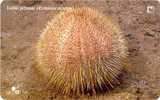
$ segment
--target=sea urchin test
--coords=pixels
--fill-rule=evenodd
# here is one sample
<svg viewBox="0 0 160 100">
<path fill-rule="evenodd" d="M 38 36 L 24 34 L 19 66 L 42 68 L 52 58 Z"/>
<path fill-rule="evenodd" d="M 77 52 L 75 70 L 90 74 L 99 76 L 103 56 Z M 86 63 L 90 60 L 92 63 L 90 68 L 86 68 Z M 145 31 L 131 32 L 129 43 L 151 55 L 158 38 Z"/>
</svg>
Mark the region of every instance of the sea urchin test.
<svg viewBox="0 0 160 100">
<path fill-rule="evenodd" d="M 40 37 L 38 41 L 37 48 L 37 60 L 39 64 L 38 68 L 42 74 L 48 79 L 50 84 L 52 84 L 54 90 L 59 93 L 66 95 L 79 94 L 84 94 L 88 91 L 96 93 L 97 89 L 102 91 L 104 88 L 113 87 L 113 83 L 118 83 L 118 77 L 122 71 L 124 66 L 124 61 L 127 57 L 127 49 L 125 40 L 123 35 L 118 26 L 114 25 L 111 19 L 94 9 L 88 8 L 82 7 L 84 8 L 74 8 L 68 9 L 62 12 L 57 15 L 50 21 L 48 23 L 46 27 Z"/>
</svg>

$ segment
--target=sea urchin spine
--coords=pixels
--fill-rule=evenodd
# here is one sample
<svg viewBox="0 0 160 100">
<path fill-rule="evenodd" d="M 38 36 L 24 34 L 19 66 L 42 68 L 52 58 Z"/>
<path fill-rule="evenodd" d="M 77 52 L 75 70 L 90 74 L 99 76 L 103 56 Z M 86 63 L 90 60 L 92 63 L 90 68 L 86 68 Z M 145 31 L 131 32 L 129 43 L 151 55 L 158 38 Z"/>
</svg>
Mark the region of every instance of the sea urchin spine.
<svg viewBox="0 0 160 100">
<path fill-rule="evenodd" d="M 107 89 L 108 85 L 112 87 L 112 84 L 118 82 L 117 76 L 121 73 L 124 66 L 123 62 L 127 57 L 127 49 L 125 40 L 122 33 L 118 27 L 111 21 L 111 19 L 95 10 L 95 9 L 88 8 L 82 7 L 84 8 L 72 8 L 65 11 L 57 15 L 49 22 L 41 35 L 37 45 L 37 59 L 39 63 L 39 68 L 42 74 L 49 79 L 49 81 L 57 92 L 67 95 L 78 94 L 82 94 L 86 91 L 91 91 L 95 93 L 97 88 L 103 90 L 103 84 Z"/>
</svg>

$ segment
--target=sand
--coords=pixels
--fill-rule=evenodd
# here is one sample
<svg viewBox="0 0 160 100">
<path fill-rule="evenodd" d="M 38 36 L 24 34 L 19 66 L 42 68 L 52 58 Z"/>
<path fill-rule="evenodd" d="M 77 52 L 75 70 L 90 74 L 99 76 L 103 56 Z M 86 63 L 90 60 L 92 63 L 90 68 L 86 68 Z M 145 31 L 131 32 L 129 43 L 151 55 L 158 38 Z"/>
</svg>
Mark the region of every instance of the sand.
<svg viewBox="0 0 160 100">
<path fill-rule="evenodd" d="M 160 95 L 160 2 L 156 1 L 138 0 L 122 0 L 118 1 L 114 0 L 92 1 L 75 2 L 67 0 L 63 2 L 57 1 L 43 1 L 39 2 L 23 1 L 19 2 L 15 1 L 6 1 L 2 3 L 1 8 L 1 46 L 1 84 L 1 95 L 4 100 L 55 100 L 72 99 L 70 100 L 78 99 L 82 99 L 86 100 L 90 99 L 97 100 L 95 99 L 102 100 L 156 100 Z M 37 66 L 36 59 L 36 51 L 35 46 L 40 35 L 47 22 L 53 18 L 55 14 L 59 13 L 62 10 L 61 7 L 70 7 L 78 4 L 80 6 L 88 6 L 93 7 L 97 9 L 104 14 L 112 17 L 114 21 L 119 24 L 125 36 L 128 43 L 129 53 L 129 58 L 130 63 L 121 76 L 121 84 L 108 92 L 98 94 L 94 96 L 90 96 L 86 95 L 82 97 L 77 97 L 71 98 L 65 97 L 61 97 L 57 95 L 52 92 L 44 90 L 45 85 L 46 81 L 43 77 L 38 74 L 36 67 Z M 32 10 L 38 7 L 58 7 L 60 10 Z M 14 6 L 19 7 L 29 7 L 27 8 L 21 8 L 21 10 L 10 9 Z"/>
</svg>

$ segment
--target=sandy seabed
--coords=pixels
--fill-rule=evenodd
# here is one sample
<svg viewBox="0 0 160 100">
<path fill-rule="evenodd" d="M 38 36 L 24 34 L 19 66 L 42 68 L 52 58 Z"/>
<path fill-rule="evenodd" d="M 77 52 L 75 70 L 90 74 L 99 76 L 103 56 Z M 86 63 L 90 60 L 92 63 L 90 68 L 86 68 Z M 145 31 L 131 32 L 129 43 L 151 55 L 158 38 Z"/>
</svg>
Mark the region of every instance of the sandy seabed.
<svg viewBox="0 0 160 100">
<path fill-rule="evenodd" d="M 60 100 L 67 99 L 81 99 L 88 100 L 86 99 L 101 100 L 157 100 L 158 97 L 160 97 L 160 2 L 156 1 L 142 0 L 114 0 L 92 1 L 79 1 L 75 2 L 71 1 L 44 1 L 36 2 L 28 1 L 24 2 L 23 0 L 21 2 L 10 0 L 12 1 L 4 1 L 1 6 L 1 52 L 1 66 L 1 95 L 4 100 L 52 100 L 56 99 Z M 122 81 L 121 85 L 110 91 L 105 93 L 94 96 L 89 96 L 87 95 L 80 98 L 77 97 L 73 98 L 62 97 L 58 96 L 51 92 L 47 92 L 43 90 L 45 83 L 44 78 L 39 76 L 35 67 L 37 64 L 35 60 L 35 46 L 40 35 L 47 22 L 53 18 L 55 14 L 59 13 L 65 7 L 71 7 L 78 4 L 80 6 L 86 6 L 93 7 L 97 9 L 107 15 L 111 16 L 113 20 L 119 24 L 128 42 L 130 66 L 129 66 L 121 77 Z M 41 10 L 36 8 L 41 6 Z M 51 7 L 48 9 L 45 7 Z"/>
</svg>

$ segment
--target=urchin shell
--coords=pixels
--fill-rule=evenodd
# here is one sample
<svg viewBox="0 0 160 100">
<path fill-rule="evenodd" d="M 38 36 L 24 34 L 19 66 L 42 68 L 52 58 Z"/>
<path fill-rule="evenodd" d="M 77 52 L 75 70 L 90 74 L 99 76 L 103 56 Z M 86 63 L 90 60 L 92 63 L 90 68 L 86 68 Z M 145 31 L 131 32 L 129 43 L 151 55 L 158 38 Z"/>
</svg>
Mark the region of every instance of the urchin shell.
<svg viewBox="0 0 160 100">
<path fill-rule="evenodd" d="M 95 10 L 95 9 L 88 8 L 82 7 L 84 8 L 71 8 L 57 15 L 49 22 L 41 35 L 37 45 L 37 59 L 39 63 L 39 67 L 40 71 L 45 77 L 49 79 L 49 83 L 51 83 L 55 91 L 59 93 L 67 95 L 76 94 L 82 94 L 86 91 L 91 91 L 95 93 L 97 88 L 103 90 L 103 86 L 114 86 L 111 84 L 119 82 L 117 78 L 123 69 L 124 65 L 123 66 L 124 61 L 127 57 L 127 49 L 125 40 L 121 31 L 118 26 L 113 23 L 110 18 Z"/>
</svg>

